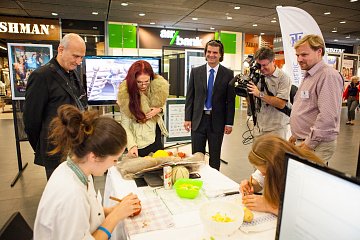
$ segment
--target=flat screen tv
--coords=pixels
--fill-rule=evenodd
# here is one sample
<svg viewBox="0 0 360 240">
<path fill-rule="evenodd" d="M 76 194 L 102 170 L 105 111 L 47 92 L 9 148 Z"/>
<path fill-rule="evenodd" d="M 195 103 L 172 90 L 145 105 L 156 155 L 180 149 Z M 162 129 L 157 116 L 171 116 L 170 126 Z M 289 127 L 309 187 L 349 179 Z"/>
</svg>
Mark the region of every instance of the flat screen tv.
<svg viewBox="0 0 360 240">
<path fill-rule="evenodd" d="M 84 59 L 84 65 L 83 72 L 85 75 L 85 83 L 87 91 L 88 105 L 111 105 L 116 104 L 118 88 L 120 84 L 125 78 L 130 67 L 135 61 L 144 60 L 150 63 L 155 73 L 160 74 L 160 67 L 161 57 L 143 57 L 121 56 L 86 56 Z"/>
</svg>

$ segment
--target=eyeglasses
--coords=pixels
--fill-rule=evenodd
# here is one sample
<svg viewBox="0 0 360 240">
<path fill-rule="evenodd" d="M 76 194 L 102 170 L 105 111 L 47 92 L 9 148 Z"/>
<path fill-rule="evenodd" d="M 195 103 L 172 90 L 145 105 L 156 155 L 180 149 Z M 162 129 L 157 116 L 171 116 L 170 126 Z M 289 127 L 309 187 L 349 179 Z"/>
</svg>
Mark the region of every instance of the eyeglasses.
<svg viewBox="0 0 360 240">
<path fill-rule="evenodd" d="M 258 64 L 262 67 L 260 68 L 264 68 L 268 66 L 272 61 L 270 61 L 266 64 Z"/>
<path fill-rule="evenodd" d="M 144 82 L 140 81 L 137 81 L 137 84 L 140 85 L 148 85 L 150 82 L 150 80 L 146 81 L 142 81 Z"/>
</svg>

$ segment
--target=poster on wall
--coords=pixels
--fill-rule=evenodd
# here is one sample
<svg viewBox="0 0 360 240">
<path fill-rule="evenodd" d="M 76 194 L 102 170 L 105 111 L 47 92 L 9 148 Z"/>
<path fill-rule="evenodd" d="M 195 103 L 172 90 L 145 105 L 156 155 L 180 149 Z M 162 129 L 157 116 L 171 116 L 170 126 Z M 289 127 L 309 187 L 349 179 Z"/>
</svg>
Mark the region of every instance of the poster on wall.
<svg viewBox="0 0 360 240">
<path fill-rule="evenodd" d="M 350 81 L 352 76 L 356 76 L 357 74 L 358 66 L 359 56 L 355 54 L 342 54 L 342 61 L 341 72 L 343 76 L 346 81 Z"/>
<path fill-rule="evenodd" d="M 37 68 L 46 64 L 52 57 L 52 45 L 36 44 L 8 43 L 8 53 L 9 63 L 10 77 L 12 97 L 13 100 L 24 100 L 27 82 L 29 75 Z"/>
<path fill-rule="evenodd" d="M 168 98 L 166 104 L 166 108 L 165 123 L 167 130 L 168 128 L 169 136 L 165 138 L 165 143 L 174 143 L 187 142 L 191 142 L 191 132 L 187 132 L 184 127 L 185 111 L 185 98 Z"/>
<path fill-rule="evenodd" d="M 204 51 L 202 50 L 197 50 L 185 49 L 185 85 L 184 83 L 185 94 L 183 95 L 186 95 L 187 89 L 187 85 L 190 78 L 191 69 L 195 67 L 197 67 L 206 64 L 206 60 L 205 58 Z"/>
<path fill-rule="evenodd" d="M 340 55 L 332 54 L 328 54 L 326 60 L 327 60 L 327 64 L 337 70 L 339 70 Z"/>
</svg>

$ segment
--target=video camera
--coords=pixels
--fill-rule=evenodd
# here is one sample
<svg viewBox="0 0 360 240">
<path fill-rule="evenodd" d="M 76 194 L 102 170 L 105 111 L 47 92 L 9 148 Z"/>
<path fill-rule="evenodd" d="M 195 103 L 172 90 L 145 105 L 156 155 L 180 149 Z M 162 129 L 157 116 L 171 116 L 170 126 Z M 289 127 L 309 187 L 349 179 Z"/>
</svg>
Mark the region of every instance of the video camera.
<svg viewBox="0 0 360 240">
<path fill-rule="evenodd" d="M 257 85 L 260 80 L 265 77 L 260 72 L 261 66 L 260 64 L 256 62 L 253 55 L 248 55 L 244 62 L 244 63 L 248 63 L 250 70 L 248 75 L 240 73 L 241 74 L 236 75 L 232 81 L 233 85 L 234 83 L 235 94 L 239 96 L 248 98 L 248 99 L 250 106 L 250 111 L 253 118 L 254 126 L 256 125 L 257 121 L 255 102 L 255 99 L 253 95 L 248 92 L 248 88 L 247 85 L 250 81 Z"/>
<path fill-rule="evenodd" d="M 260 64 L 256 63 L 255 59 L 254 59 L 253 55 L 247 55 L 249 56 L 245 59 L 244 63 L 248 63 L 250 70 L 249 74 L 247 75 L 241 73 L 235 76 L 234 83 L 235 91 L 236 95 L 244 97 L 247 97 L 252 94 L 248 93 L 247 85 L 251 80 L 256 86 L 258 82 L 259 82 L 262 75 L 258 70 L 260 70 L 261 66 Z"/>
</svg>

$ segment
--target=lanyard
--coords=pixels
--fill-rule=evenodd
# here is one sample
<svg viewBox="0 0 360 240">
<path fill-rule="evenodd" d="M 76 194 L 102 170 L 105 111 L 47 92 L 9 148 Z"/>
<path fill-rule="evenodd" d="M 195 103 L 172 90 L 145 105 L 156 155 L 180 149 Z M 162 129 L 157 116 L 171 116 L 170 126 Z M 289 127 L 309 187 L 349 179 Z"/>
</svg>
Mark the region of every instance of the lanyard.
<svg viewBox="0 0 360 240">
<path fill-rule="evenodd" d="M 81 169 L 68 157 L 67 162 L 67 164 L 69 167 L 77 176 L 84 185 L 87 186 L 89 180 L 88 179 Z"/>
</svg>

